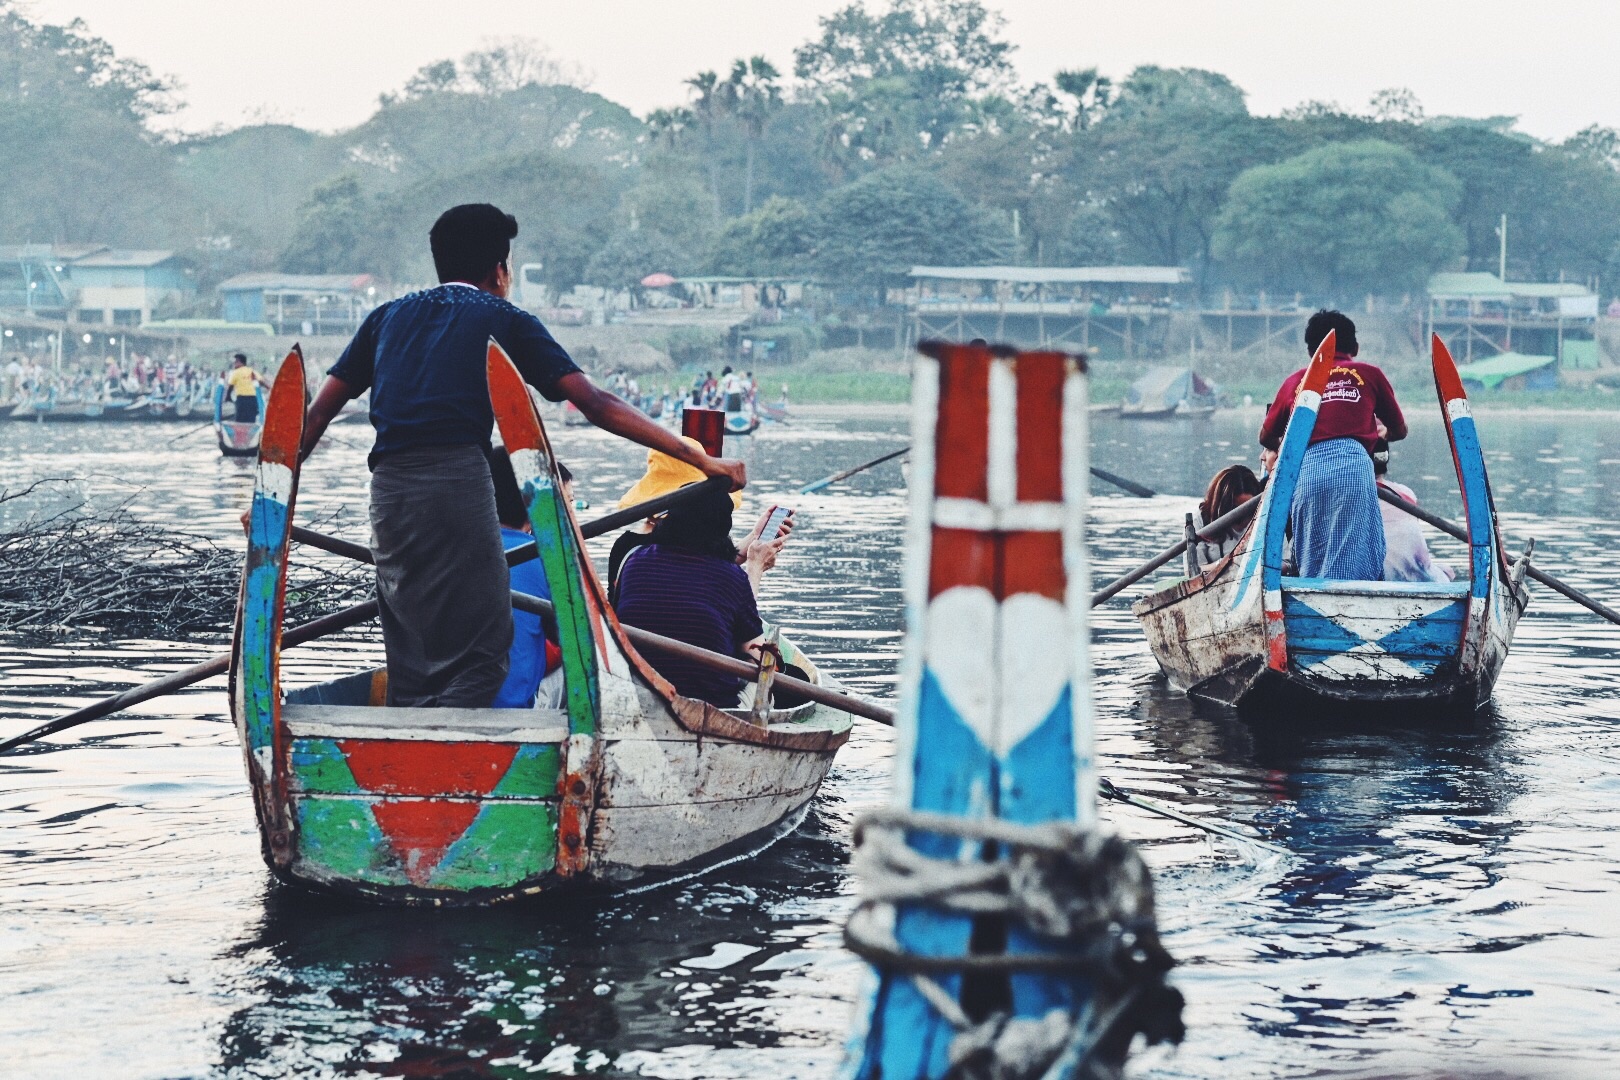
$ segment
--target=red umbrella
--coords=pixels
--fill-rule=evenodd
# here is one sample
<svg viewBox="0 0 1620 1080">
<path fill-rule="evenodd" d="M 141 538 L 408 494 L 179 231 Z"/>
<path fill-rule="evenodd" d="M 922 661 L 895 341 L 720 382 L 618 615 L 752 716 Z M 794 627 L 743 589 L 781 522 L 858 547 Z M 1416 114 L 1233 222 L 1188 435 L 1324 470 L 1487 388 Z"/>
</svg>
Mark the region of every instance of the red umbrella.
<svg viewBox="0 0 1620 1080">
<path fill-rule="evenodd" d="M 677 279 L 668 273 L 660 272 L 655 272 L 642 279 L 640 283 L 642 287 L 659 288 L 670 286 L 676 283 Z"/>
</svg>

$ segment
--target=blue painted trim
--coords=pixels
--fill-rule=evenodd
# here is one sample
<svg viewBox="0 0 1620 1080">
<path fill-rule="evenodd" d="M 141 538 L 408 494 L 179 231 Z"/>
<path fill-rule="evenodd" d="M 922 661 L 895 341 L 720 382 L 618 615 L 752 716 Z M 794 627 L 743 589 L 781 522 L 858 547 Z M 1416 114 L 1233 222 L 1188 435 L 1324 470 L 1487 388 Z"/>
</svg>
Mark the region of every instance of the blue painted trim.
<svg viewBox="0 0 1620 1080">
<path fill-rule="evenodd" d="M 252 499 L 247 564 L 242 604 L 242 626 L 239 677 L 242 681 L 243 718 L 251 750 L 270 747 L 274 708 L 274 681 L 272 677 L 278 640 L 277 596 L 287 552 L 288 506 L 257 491 Z"/>
<path fill-rule="evenodd" d="M 1494 519 L 1489 500 L 1489 491 L 1482 451 L 1472 417 L 1464 416 L 1453 419 L 1451 426 L 1458 470 L 1461 476 L 1470 547 L 1471 595 L 1478 600 L 1489 596 L 1495 570 L 1495 544 Z"/>
</svg>

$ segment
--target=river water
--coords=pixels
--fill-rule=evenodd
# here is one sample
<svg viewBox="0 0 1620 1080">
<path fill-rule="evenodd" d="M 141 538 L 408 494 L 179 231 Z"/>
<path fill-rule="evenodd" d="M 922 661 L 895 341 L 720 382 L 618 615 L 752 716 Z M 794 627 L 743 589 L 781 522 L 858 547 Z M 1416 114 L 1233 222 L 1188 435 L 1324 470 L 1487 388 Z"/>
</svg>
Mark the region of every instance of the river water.
<svg viewBox="0 0 1620 1080">
<path fill-rule="evenodd" d="M 854 889 L 846 868 L 850 820 L 886 796 L 892 743 L 886 729 L 859 726 L 801 830 L 764 855 L 705 879 L 638 896 L 555 910 L 543 901 L 480 912 L 420 912 L 332 906 L 272 885 L 262 864 L 239 754 L 217 681 L 81 729 L 0 764 L 0 1068 L 5 1077 L 398 1076 L 610 1075 L 701 1078 L 830 1076 L 839 1058 L 862 969 L 839 945 Z M 1119 785 L 1256 829 L 1292 854 L 1262 857 L 1130 809 L 1104 808 L 1110 823 L 1139 842 L 1156 873 L 1160 924 L 1188 1002 L 1186 1044 L 1133 1058 L 1133 1077 L 1609 1076 L 1620 1044 L 1620 859 L 1620 751 L 1614 736 L 1620 631 L 1538 588 L 1489 712 L 1435 727 L 1324 726 L 1298 714 L 1248 721 L 1183 699 L 1163 686 L 1123 597 L 1097 612 L 1094 627 L 1100 761 Z M 903 444 L 904 415 L 824 411 L 745 439 L 754 511 L 780 496 L 801 508 L 801 527 L 767 583 L 763 606 L 848 685 L 881 699 L 891 696 L 901 641 L 899 576 L 905 481 L 893 462 L 815 497 L 791 495 L 803 483 Z M 1620 527 L 1620 424 L 1607 417 L 1483 413 L 1479 421 L 1509 539 L 1536 536 L 1538 564 L 1615 602 Z M 206 434 L 173 442 L 181 427 L 0 424 L 0 490 L 40 476 L 74 477 L 77 494 L 231 544 L 250 486 L 244 467 L 219 459 Z M 1142 500 L 1099 489 L 1092 513 L 1094 571 L 1101 582 L 1175 540 L 1190 500 L 1220 463 L 1252 458 L 1253 410 L 1186 424 L 1094 420 L 1095 463 L 1175 495 Z M 122 641 L 82 631 L 47 643 L 0 638 L 0 735 L 216 652 L 220 640 Z M 298 516 L 364 540 L 366 428 L 345 428 L 306 467 Z M 640 473 L 641 453 L 597 432 L 557 427 L 553 436 L 598 513 Z M 1460 512 L 1441 424 L 1425 416 L 1397 452 L 1393 473 L 1448 517 Z M 294 686 L 379 659 L 377 638 L 364 633 L 287 653 L 284 678 Z M 1444 540 L 1435 552 L 1457 563 L 1458 546 Z"/>
</svg>

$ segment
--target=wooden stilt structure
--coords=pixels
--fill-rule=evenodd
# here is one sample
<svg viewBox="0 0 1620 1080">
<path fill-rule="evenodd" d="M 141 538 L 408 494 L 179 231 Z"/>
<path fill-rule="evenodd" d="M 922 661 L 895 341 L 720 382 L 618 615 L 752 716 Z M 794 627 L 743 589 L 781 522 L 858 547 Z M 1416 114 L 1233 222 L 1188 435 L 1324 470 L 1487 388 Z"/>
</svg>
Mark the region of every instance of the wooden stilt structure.
<svg viewBox="0 0 1620 1080">
<path fill-rule="evenodd" d="M 1089 578 L 1083 541 L 1087 462 L 1085 358 L 925 343 L 914 379 L 913 500 L 906 566 L 907 629 L 893 807 L 858 824 L 856 864 L 863 898 L 848 927 L 848 943 L 877 969 L 845 1073 L 865 1080 L 960 1076 L 1109 1076 L 1139 1030 L 1157 1038 L 1180 1036 L 1180 996 L 1161 982 L 1171 962 L 1156 940 L 1149 877 L 1134 849 L 1097 831 L 1088 645 Z"/>
</svg>

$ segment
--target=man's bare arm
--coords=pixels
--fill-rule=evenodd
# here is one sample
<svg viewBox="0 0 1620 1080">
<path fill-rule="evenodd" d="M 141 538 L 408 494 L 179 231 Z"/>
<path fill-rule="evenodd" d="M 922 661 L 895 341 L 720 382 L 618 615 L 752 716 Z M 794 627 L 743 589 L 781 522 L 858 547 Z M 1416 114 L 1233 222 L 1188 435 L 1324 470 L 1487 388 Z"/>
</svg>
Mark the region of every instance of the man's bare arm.
<svg viewBox="0 0 1620 1080">
<path fill-rule="evenodd" d="M 330 423 L 345 404 L 356 396 L 350 386 L 342 380 L 329 375 L 322 384 L 306 415 L 300 460 L 306 459 L 318 443 Z"/>
<path fill-rule="evenodd" d="M 725 476 L 730 478 L 733 490 L 740 490 L 747 482 L 744 462 L 713 457 L 691 445 L 615 395 L 599 388 L 583 373 L 574 372 L 558 381 L 558 388 L 594 425 L 649 448 L 658 450 L 693 466 L 709 476 Z"/>
</svg>

